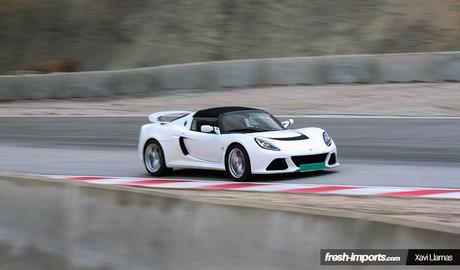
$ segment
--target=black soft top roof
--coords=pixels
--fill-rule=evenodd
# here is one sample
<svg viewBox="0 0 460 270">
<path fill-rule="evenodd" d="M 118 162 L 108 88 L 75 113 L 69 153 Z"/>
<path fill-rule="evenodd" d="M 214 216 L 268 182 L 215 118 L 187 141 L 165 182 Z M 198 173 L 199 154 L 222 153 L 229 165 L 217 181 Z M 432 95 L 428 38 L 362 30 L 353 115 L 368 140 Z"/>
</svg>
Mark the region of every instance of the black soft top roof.
<svg viewBox="0 0 460 270">
<path fill-rule="evenodd" d="M 215 118 L 219 117 L 219 115 L 230 112 L 240 111 L 255 110 L 259 110 L 259 109 L 244 107 L 232 106 L 234 107 L 218 107 L 206 109 L 198 111 L 194 114 L 194 117 L 211 117 Z"/>
</svg>

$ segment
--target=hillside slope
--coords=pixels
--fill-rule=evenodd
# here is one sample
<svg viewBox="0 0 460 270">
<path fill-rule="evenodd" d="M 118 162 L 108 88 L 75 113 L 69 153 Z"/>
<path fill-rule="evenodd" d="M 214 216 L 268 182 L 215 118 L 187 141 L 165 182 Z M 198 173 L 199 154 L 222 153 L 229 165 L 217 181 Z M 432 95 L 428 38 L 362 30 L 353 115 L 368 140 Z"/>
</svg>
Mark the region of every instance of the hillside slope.
<svg viewBox="0 0 460 270">
<path fill-rule="evenodd" d="M 74 63 L 77 70 L 92 70 L 115 69 L 190 62 L 250 58 L 258 58 L 336 54 L 443 51 L 460 50 L 460 2 L 456 0 L 419 0 L 415 1 L 395 0 L 348 0 L 338 1 L 316 0 L 214 0 L 103 0 L 99 1 L 81 0 L 0 0 L 0 73 L 9 73 L 15 70 L 25 70 L 61 61 Z"/>
</svg>

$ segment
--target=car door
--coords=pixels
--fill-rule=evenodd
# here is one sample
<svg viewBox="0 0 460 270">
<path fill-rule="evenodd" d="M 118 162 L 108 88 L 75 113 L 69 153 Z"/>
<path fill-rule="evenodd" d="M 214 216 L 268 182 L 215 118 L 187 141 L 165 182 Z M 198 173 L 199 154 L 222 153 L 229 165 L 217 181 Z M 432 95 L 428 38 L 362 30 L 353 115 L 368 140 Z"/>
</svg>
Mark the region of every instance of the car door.
<svg viewBox="0 0 460 270">
<path fill-rule="evenodd" d="M 203 160 L 213 162 L 222 162 L 223 153 L 224 149 L 222 139 L 222 135 L 217 134 L 213 133 L 205 133 L 197 131 L 187 130 L 184 134 L 181 139 L 186 149 L 182 149 L 187 151 L 190 156 Z"/>
</svg>

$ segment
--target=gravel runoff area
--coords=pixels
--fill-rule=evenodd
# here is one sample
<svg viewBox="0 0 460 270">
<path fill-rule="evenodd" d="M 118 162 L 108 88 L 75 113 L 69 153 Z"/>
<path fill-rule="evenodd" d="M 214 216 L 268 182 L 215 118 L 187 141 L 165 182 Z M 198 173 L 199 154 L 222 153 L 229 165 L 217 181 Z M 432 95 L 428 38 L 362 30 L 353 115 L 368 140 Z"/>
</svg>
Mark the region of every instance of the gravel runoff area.
<svg viewBox="0 0 460 270">
<path fill-rule="evenodd" d="M 363 84 L 347 85 L 299 86 L 285 86 L 243 89 L 189 90 L 179 90 L 161 91 L 151 96 L 135 97 L 120 97 L 109 99 L 84 99 L 0 102 L 0 116 L 77 115 L 146 115 L 152 112 L 164 110 L 195 110 L 212 106 L 233 105 L 249 106 L 263 108 L 275 114 L 298 114 L 342 115 L 413 116 L 460 116 L 460 83 L 408 83 L 406 84 L 385 84 L 367 85 Z"/>
</svg>

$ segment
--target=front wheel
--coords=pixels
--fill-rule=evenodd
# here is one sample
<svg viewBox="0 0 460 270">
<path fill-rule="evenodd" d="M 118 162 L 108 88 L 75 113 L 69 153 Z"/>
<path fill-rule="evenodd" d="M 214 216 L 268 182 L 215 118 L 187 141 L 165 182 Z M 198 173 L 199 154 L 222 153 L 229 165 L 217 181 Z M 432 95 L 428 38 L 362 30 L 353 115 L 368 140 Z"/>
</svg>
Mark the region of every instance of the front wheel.
<svg viewBox="0 0 460 270">
<path fill-rule="evenodd" d="M 170 172 L 172 170 L 166 166 L 163 149 L 160 144 L 154 140 L 150 140 L 146 145 L 144 149 L 144 164 L 147 171 L 153 176 L 159 176 L 164 175 Z"/>
<path fill-rule="evenodd" d="M 233 179 L 237 181 L 244 181 L 250 178 L 251 174 L 251 169 L 249 157 L 245 149 L 240 145 L 233 145 L 228 151 L 226 157 L 226 170 L 229 176 Z"/>
</svg>

